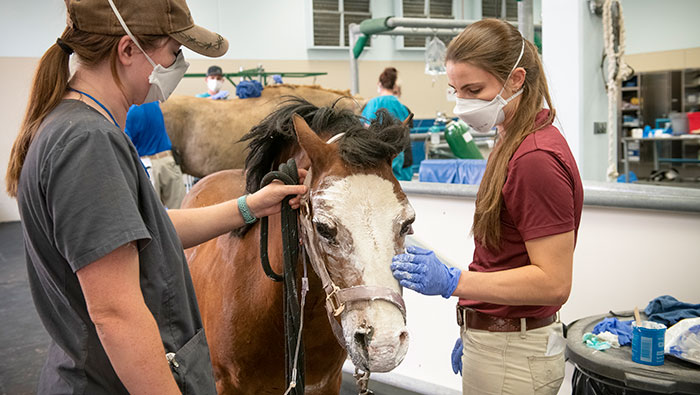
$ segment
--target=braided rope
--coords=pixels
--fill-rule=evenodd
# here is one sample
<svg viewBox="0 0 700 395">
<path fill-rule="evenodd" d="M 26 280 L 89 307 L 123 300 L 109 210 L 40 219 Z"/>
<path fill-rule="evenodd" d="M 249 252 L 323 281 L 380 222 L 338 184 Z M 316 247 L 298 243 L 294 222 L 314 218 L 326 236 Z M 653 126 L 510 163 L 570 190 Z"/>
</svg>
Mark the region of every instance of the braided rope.
<svg viewBox="0 0 700 395">
<path fill-rule="evenodd" d="M 619 175 L 617 167 L 617 143 L 618 119 L 617 112 L 620 89 L 621 82 L 629 77 L 632 71 L 630 67 L 623 60 L 625 45 L 625 36 L 624 19 L 622 16 L 622 6 L 619 0 L 606 0 L 603 7 L 603 22 L 605 53 L 608 60 L 607 69 L 607 79 L 606 86 L 608 98 L 608 160 L 607 177 L 609 181 L 615 180 Z M 613 33 L 613 23 L 617 23 L 618 29 L 618 47 L 615 52 L 615 36 Z M 617 6 L 619 16 L 613 21 L 611 10 L 613 6 Z"/>
</svg>

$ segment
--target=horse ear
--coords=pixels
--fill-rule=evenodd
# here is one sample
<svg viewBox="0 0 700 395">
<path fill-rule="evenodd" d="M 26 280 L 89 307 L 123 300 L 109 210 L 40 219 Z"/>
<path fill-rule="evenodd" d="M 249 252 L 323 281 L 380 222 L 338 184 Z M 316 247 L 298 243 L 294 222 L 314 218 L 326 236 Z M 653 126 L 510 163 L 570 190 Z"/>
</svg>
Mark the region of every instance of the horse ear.
<svg viewBox="0 0 700 395">
<path fill-rule="evenodd" d="M 410 112 L 406 119 L 402 121 L 402 124 L 407 127 L 410 128 L 413 126 L 412 121 L 414 117 L 414 114 Z"/>
<path fill-rule="evenodd" d="M 327 147 L 324 141 L 318 137 L 318 136 L 309 126 L 303 117 L 302 117 L 297 114 L 293 114 L 293 122 L 297 136 L 297 140 L 302 148 L 308 156 L 311 163 L 319 165 L 321 160 L 326 157 L 325 152 Z"/>
<path fill-rule="evenodd" d="M 406 119 L 402 121 L 402 125 L 407 128 L 409 129 L 409 133 L 410 133 L 410 129 L 413 125 L 412 121 L 414 116 L 415 115 L 411 112 L 410 112 Z M 401 153 L 397 153 L 396 155 L 391 156 L 391 157 L 388 161 L 390 166 L 392 166 L 393 162 L 393 160 Z"/>
</svg>

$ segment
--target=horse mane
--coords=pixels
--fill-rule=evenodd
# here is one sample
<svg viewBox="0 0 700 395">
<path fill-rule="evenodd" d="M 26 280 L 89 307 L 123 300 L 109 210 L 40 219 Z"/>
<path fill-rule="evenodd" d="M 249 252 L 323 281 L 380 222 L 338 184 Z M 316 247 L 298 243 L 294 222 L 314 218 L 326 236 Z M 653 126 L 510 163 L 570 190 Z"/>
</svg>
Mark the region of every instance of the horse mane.
<svg viewBox="0 0 700 395">
<path fill-rule="evenodd" d="M 373 168 L 383 162 L 389 163 L 394 156 L 406 149 L 410 142 L 408 128 L 382 108 L 377 112 L 377 116 L 366 128 L 364 118 L 346 109 L 340 109 L 335 106 L 342 98 L 337 99 L 331 106 L 318 107 L 299 97 L 287 96 L 275 111 L 270 114 L 241 138 L 241 142 L 248 141 L 249 153 L 245 160 L 246 192 L 253 193 L 260 189 L 262 178 L 286 159 L 280 157 L 284 150 L 291 145 L 298 145 L 296 134 L 293 124 L 293 115 L 297 114 L 303 117 L 312 130 L 325 139 L 340 133 L 346 133 L 338 141 L 340 158 L 347 164 L 356 168 Z M 251 226 L 246 226 L 233 233 L 241 237 Z"/>
<path fill-rule="evenodd" d="M 340 98 L 330 106 L 318 107 L 299 97 L 287 96 L 275 111 L 270 114 L 241 138 L 241 142 L 248 141 L 249 153 L 245 161 L 246 183 L 246 192 L 253 193 L 260 189 L 260 183 L 265 174 L 273 170 L 284 158 L 279 157 L 283 150 L 292 144 L 298 144 L 293 123 L 293 115 L 297 114 L 303 117 L 312 130 L 320 136 L 330 137 L 343 132 L 346 133 L 338 142 L 341 159 L 350 166 L 361 168 L 367 168 L 376 166 L 383 161 L 387 161 L 405 149 L 409 143 L 407 128 L 383 109 L 378 110 L 376 119 L 371 121 L 368 128 L 364 126 L 365 119 L 346 109 L 335 108 Z"/>
</svg>

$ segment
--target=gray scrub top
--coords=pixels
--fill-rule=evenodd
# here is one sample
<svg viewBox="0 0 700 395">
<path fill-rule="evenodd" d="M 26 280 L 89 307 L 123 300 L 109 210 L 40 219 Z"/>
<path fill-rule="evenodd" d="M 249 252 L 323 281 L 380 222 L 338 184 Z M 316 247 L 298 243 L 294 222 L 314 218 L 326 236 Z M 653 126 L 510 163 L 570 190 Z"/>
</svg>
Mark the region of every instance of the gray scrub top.
<svg viewBox="0 0 700 395">
<path fill-rule="evenodd" d="M 38 394 L 104 394 L 127 393 L 106 355 L 87 310 L 85 300 L 75 272 L 129 242 L 136 241 L 139 249 L 141 289 L 147 306 L 156 320 L 166 353 L 174 352 L 176 363 L 171 363 L 171 370 L 183 393 L 216 394 L 209 352 L 191 278 L 180 240 L 170 219 L 156 195 L 134 147 L 124 133 L 93 108 L 78 100 L 64 100 L 46 117 L 28 151 L 19 182 L 18 200 L 24 235 L 29 281 L 36 309 L 52 340 L 40 379 Z"/>
</svg>

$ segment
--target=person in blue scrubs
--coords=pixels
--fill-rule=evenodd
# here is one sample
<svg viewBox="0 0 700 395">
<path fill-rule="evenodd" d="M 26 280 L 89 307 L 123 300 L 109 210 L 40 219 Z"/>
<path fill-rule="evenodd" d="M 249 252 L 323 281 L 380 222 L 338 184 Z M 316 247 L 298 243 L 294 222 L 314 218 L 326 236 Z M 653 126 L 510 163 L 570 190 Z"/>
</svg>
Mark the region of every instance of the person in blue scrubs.
<svg viewBox="0 0 700 395">
<path fill-rule="evenodd" d="M 163 115 L 158 101 L 137 105 L 132 105 L 127 114 L 124 131 L 129 137 L 137 150 L 142 162 L 146 168 L 157 195 L 165 206 L 170 209 L 179 209 L 186 192 L 182 171 L 173 156 L 171 141 L 166 131 Z"/>
<path fill-rule="evenodd" d="M 221 89 L 224 83 L 224 78 L 222 69 L 218 66 L 214 65 L 209 67 L 205 79 L 207 86 L 207 92 L 201 93 L 196 95 L 196 97 L 201 98 L 208 98 L 214 100 L 221 100 L 228 99 L 229 92 Z"/>
<path fill-rule="evenodd" d="M 410 110 L 399 101 L 400 91 L 400 87 L 397 82 L 398 74 L 397 70 L 392 67 L 388 67 L 382 73 L 379 78 L 378 87 L 379 96 L 369 100 L 363 109 L 362 116 L 369 122 L 376 118 L 376 112 L 380 109 L 386 109 L 393 116 L 402 121 L 408 118 Z M 409 144 L 409 147 L 394 158 L 392 165 L 393 172 L 398 180 L 410 181 L 413 175 L 412 166 L 412 157 Z"/>
</svg>

